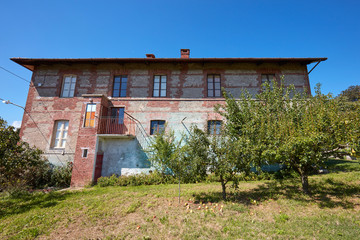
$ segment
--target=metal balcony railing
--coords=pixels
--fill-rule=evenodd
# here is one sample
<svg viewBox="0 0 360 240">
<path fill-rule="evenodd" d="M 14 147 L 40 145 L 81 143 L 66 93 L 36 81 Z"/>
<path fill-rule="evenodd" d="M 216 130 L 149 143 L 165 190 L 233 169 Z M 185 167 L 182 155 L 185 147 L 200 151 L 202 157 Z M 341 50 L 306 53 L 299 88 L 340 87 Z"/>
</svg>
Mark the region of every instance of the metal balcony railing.
<svg viewBox="0 0 360 240">
<path fill-rule="evenodd" d="M 135 133 L 135 124 L 134 120 L 128 117 L 121 118 L 117 117 L 106 116 L 104 117 L 100 117 L 100 121 L 99 125 L 98 134 L 111 134 L 130 135 L 134 135 Z"/>
</svg>

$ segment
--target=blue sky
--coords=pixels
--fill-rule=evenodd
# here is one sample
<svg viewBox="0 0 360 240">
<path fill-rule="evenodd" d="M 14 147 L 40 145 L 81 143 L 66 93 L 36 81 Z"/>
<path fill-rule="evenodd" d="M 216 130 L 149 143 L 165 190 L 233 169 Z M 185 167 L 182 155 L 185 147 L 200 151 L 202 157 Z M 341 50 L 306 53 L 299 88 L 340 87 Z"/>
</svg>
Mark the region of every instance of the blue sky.
<svg viewBox="0 0 360 240">
<path fill-rule="evenodd" d="M 47 0 L 19 1 L 2 1 L 0 12 L 0 66 L 30 80 L 32 72 L 8 60 L 13 57 L 48 58 L 145 57 L 145 53 L 153 53 L 158 57 L 179 57 L 179 48 L 190 48 L 192 57 L 329 57 L 327 61 L 320 64 L 310 75 L 310 83 L 312 88 L 320 81 L 324 93 L 331 92 L 336 95 L 349 86 L 360 84 L 357 72 L 360 66 L 360 1 L 332 1 L 295 1 L 289 0 L 255 1 L 214 1 L 210 0 L 152 1 L 141 0 L 125 1 L 81 1 L 51 1 Z M 20 105 L 25 106 L 28 89 L 28 83 L 0 69 L 0 97 Z M 21 108 L 0 103 L 0 117 L 4 118 L 9 124 L 22 119 L 23 112 Z"/>
</svg>

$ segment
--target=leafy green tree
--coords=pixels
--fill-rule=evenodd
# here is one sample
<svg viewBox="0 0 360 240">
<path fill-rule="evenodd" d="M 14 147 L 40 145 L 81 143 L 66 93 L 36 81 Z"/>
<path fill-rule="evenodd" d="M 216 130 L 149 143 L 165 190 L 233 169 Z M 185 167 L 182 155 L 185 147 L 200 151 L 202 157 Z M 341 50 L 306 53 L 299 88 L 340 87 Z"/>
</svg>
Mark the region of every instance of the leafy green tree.
<svg viewBox="0 0 360 240">
<path fill-rule="evenodd" d="M 284 164 L 296 171 L 301 179 L 303 191 L 309 193 L 308 176 L 328 158 L 340 154 L 344 154 L 347 148 L 355 149 L 358 145 L 360 125 L 359 108 L 355 106 L 349 111 L 349 106 L 343 103 L 341 99 L 335 99 L 330 95 L 321 94 L 320 86 L 317 86 L 315 97 L 304 93 L 295 92 L 294 87 L 285 88 L 274 81 L 271 85 L 265 84 L 263 90 L 254 99 L 249 94 L 243 93 L 238 100 L 224 93 L 226 100 L 225 106 L 220 106 L 216 109 L 226 118 L 226 129 L 228 134 L 241 142 L 245 143 L 244 156 L 249 158 L 259 166 L 268 162 Z"/>
<path fill-rule="evenodd" d="M 206 172 L 201 166 L 198 162 L 199 158 L 193 158 L 192 149 L 189 144 L 183 144 L 183 137 L 178 140 L 176 139 L 173 131 L 169 130 L 170 131 L 164 131 L 154 136 L 148 150 L 150 158 L 149 159 L 153 167 L 163 174 L 171 174 L 178 178 L 184 182 L 193 182 L 200 179 Z"/>
<path fill-rule="evenodd" d="M 344 97 L 349 101 L 355 102 L 360 100 L 360 85 L 355 85 L 350 86 L 345 90 L 340 93 L 339 96 Z"/>
<path fill-rule="evenodd" d="M 218 135 L 210 135 L 204 131 L 196 127 L 194 127 L 188 141 L 188 147 L 191 151 L 191 158 L 195 160 L 201 167 L 203 175 L 207 171 L 213 174 L 219 178 L 222 188 L 222 195 L 224 200 L 226 200 L 226 186 L 228 182 L 233 181 L 234 185 L 238 186 L 238 180 L 237 175 L 240 173 L 249 173 L 250 169 L 250 164 L 247 158 L 243 157 L 242 147 L 240 147 L 241 143 L 222 132 Z"/>
<path fill-rule="evenodd" d="M 41 156 L 42 152 L 40 149 L 32 148 L 26 143 L 21 141 L 19 136 L 19 132 L 15 130 L 13 126 L 7 126 L 7 122 L 0 118 L 0 192 L 8 188 L 17 187 L 35 187 L 45 183 L 46 174 L 50 169 L 48 162 Z"/>
</svg>

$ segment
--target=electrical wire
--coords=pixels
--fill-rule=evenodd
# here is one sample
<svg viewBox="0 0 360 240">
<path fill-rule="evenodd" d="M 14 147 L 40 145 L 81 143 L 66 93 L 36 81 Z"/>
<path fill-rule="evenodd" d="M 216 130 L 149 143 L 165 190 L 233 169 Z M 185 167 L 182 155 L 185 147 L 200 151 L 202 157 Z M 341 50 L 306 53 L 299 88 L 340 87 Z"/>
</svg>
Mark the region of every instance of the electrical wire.
<svg viewBox="0 0 360 240">
<path fill-rule="evenodd" d="M 34 123 L 45 140 L 49 146 L 51 145 L 40 129 L 37 124 L 31 116 L 25 109 L 25 108 L 19 105 L 13 103 L 7 100 L 0 98 L 1 101 L 4 101 L 4 103 L 11 104 L 16 106 L 22 108 L 27 115 L 31 118 Z M 14 73 L 9 70 L 5 69 L 4 67 L 0 66 L 0 68 L 9 73 L 29 83 L 31 83 L 30 81 Z M 83 176 L 83 175 L 77 168 L 75 164 L 73 164 L 73 166 L 79 174 Z M 63 162 L 62 162 L 56 152 L 55 155 L 61 164 L 64 166 Z M 70 144 L 68 144 L 68 147 L 70 150 L 71 151 L 75 153 L 75 152 L 70 146 Z M 48 116 L 52 117 L 49 111 L 45 108 L 45 111 L 50 115 Z M 40 98 L 40 103 L 44 106 L 43 102 Z M 69 157 L 68 158 L 69 160 Z"/>
<path fill-rule="evenodd" d="M 51 119 L 52 119 L 53 116 L 51 114 L 47 109 L 47 107 L 46 107 L 41 99 L 38 99 L 41 105 L 42 104 L 44 106 L 44 110 L 47 112 Z M 74 163 L 73 166 L 78 173 L 83 177 L 85 176 L 80 172 L 80 169 L 79 171 Z M 71 144 L 67 144 L 67 145 L 71 152 L 72 151 L 75 155 L 75 150 L 72 149 L 70 145 Z M 69 160 L 69 157 L 68 158 Z"/>
<path fill-rule="evenodd" d="M 26 111 L 24 107 L 21 106 L 11 102 L 2 98 L 0 98 L 0 100 L 7 104 L 11 104 L 18 107 L 22 108 L 24 111 L 31 119 L 34 123 L 37 128 L 48 145 L 50 146 L 50 144 L 48 140 L 47 139 L 44 134 L 38 126 L 37 124 L 30 114 Z M 66 166 L 63 162 L 59 157 L 57 153 L 55 153 L 55 155 L 59 161 L 62 165 L 64 167 Z M 77 168 L 75 164 L 73 164 L 74 169 L 82 176 L 84 177 L 84 176 Z"/>
<path fill-rule="evenodd" d="M 44 134 L 38 126 L 37 124 L 30 114 L 26 111 L 24 107 L 21 106 L 11 102 L 8 100 L 7 100 L 0 98 L 0 100 L 4 102 L 6 104 L 11 104 L 18 107 L 22 108 L 24 111 L 31 119 L 37 128 L 44 139 L 47 143 L 48 145 L 49 143 L 47 139 Z M 59 161 L 63 166 L 64 168 L 65 166 L 65 165 L 60 159 L 57 155 L 56 155 Z"/>
<path fill-rule="evenodd" d="M 0 68 L 9 73 L 23 80 L 24 81 L 29 82 L 27 83 L 32 83 L 30 81 L 14 73 L 9 70 L 5 69 L 4 67 L 0 66 Z"/>
</svg>

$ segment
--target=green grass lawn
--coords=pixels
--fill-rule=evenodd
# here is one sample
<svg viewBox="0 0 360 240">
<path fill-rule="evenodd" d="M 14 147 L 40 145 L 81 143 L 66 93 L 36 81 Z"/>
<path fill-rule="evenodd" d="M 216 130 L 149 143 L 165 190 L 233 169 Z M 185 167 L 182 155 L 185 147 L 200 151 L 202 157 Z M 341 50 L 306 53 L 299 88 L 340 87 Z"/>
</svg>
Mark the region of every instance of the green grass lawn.
<svg viewBox="0 0 360 240">
<path fill-rule="evenodd" d="M 332 160 L 328 164 L 329 174 L 310 176 L 310 184 L 313 194 L 309 196 L 301 194 L 299 180 L 241 182 L 238 190 L 229 189 L 229 200 L 225 202 L 221 200 L 221 187 L 219 183 L 185 184 L 181 186 L 181 204 L 178 203 L 178 185 L 141 186 L 135 187 L 109 187 L 103 188 L 95 187 L 72 191 L 60 191 L 49 193 L 38 193 L 14 197 L 0 197 L 0 239 L 177 239 L 359 239 L 360 233 L 360 165 L 358 161 Z"/>
</svg>

